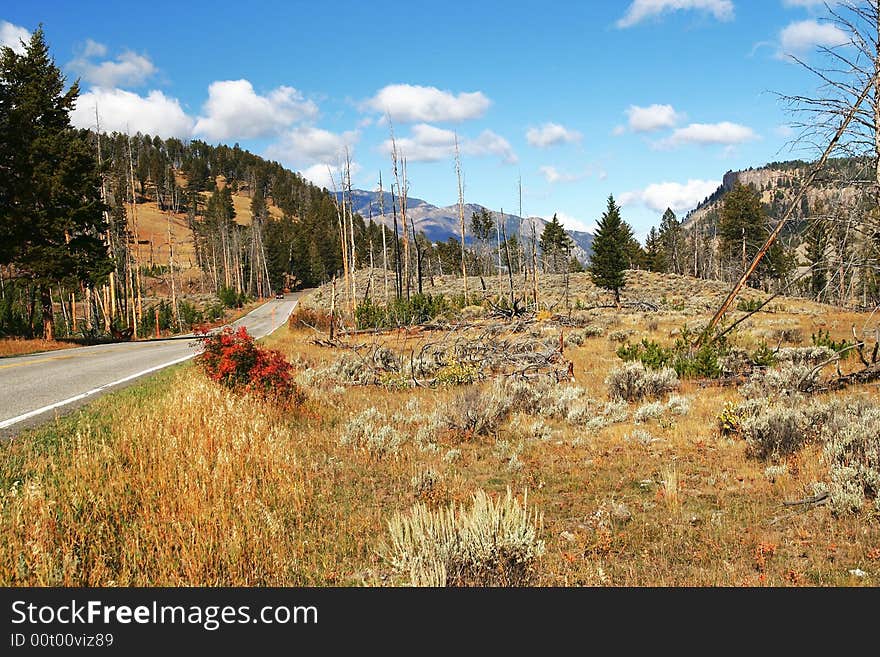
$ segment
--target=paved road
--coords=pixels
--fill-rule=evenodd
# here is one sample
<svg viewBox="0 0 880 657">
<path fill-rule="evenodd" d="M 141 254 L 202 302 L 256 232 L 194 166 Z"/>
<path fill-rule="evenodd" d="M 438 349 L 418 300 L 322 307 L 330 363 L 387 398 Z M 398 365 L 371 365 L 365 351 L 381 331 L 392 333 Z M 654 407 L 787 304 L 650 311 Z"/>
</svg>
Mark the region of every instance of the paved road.
<svg viewBox="0 0 880 657">
<path fill-rule="evenodd" d="M 8 437 L 27 427 L 47 421 L 111 390 L 158 370 L 191 358 L 197 354 L 197 343 L 191 339 L 169 339 L 96 345 L 15 357 L 0 358 L 0 437 Z M 254 337 L 264 337 L 286 322 L 301 292 L 287 294 L 283 300 L 274 298 L 232 324 L 237 327 L 243 324 Z"/>
</svg>

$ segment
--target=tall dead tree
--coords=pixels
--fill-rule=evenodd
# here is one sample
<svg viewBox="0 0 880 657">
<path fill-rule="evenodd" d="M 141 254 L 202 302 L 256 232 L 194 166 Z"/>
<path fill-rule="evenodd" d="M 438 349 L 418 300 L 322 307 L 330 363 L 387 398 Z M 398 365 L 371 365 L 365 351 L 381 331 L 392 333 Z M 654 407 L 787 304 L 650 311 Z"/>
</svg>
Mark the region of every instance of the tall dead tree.
<svg viewBox="0 0 880 657">
<path fill-rule="evenodd" d="M 345 152 L 345 177 L 343 193 L 344 195 L 347 189 L 348 199 L 348 216 L 349 226 L 348 230 L 350 243 L 349 246 L 350 251 L 349 262 L 351 273 L 351 294 L 352 306 L 349 311 L 353 312 L 353 306 L 357 297 L 356 282 L 356 278 L 355 274 L 357 269 L 353 216 L 352 188 L 351 181 L 351 164 L 350 151 L 346 145 Z"/>
<path fill-rule="evenodd" d="M 844 117 L 818 161 L 813 166 L 811 171 L 772 232 L 744 272 L 700 336 L 699 341 L 707 339 L 716 325 L 727 311 L 735 298 L 776 240 L 791 216 L 794 209 L 799 206 L 808 188 L 812 186 L 816 178 L 823 169 L 829 157 L 835 150 L 844 134 L 858 112 L 861 106 L 874 86 L 874 80 L 870 80 L 856 99 L 849 111 Z"/>
<path fill-rule="evenodd" d="M 386 232 L 384 223 L 380 225 L 382 233 L 383 263 L 384 295 L 386 306 L 388 303 L 389 298 L 388 293 L 388 262 L 387 255 Z M 384 200 L 384 193 L 382 183 L 381 170 L 379 173 L 379 193 L 380 213 L 384 220 L 385 211 Z"/>
<path fill-rule="evenodd" d="M 828 141 L 851 110 L 855 111 L 834 149 L 833 156 L 848 156 L 861 165 L 852 179 L 838 182 L 859 188 L 870 201 L 869 207 L 860 209 L 861 218 L 851 235 L 870 256 L 867 262 L 861 263 L 857 276 L 862 279 L 874 276 L 880 265 L 880 0 L 842 0 L 826 3 L 824 21 L 846 37 L 841 44 L 816 47 L 816 64 L 794 56 L 789 57 L 812 74 L 820 86 L 814 94 L 777 94 L 789 109 L 793 119 L 791 124 L 798 132 L 791 147 L 809 151 L 818 151 Z M 862 102 L 858 100 L 866 88 L 868 93 Z M 847 243 L 846 250 L 857 250 Z"/>
<path fill-rule="evenodd" d="M 398 197 L 401 215 L 403 244 L 403 284 L 405 288 L 406 298 L 410 299 L 410 260 L 407 215 L 407 203 L 408 187 L 406 169 L 406 160 L 399 155 L 392 125 L 389 118 L 389 126 L 391 137 L 391 154 L 393 174 L 397 185 Z"/>
<path fill-rule="evenodd" d="M 465 238 L 465 224 L 463 186 L 460 151 L 456 132 L 455 139 L 455 168 L 458 185 L 458 202 L 460 229 L 461 257 L 461 267 L 463 284 L 464 298 L 465 305 L 468 305 L 468 288 Z"/>
</svg>

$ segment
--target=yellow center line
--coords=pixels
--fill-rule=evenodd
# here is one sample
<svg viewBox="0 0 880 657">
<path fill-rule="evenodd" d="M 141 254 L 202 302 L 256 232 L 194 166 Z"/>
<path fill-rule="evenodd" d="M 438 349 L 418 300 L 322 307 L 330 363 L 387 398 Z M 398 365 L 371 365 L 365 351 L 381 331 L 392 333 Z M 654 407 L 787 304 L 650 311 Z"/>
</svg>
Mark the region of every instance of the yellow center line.
<svg viewBox="0 0 880 657">
<path fill-rule="evenodd" d="M 110 349 L 102 349 L 86 352 L 88 353 L 79 353 L 58 355 L 2 365 L 0 365 L 0 369 L 5 369 L 25 366 L 53 361 L 87 357 L 98 354 L 114 351 Z M 140 348 L 149 346 L 145 344 L 132 343 L 131 347 Z M 130 351 L 128 348 L 123 351 Z"/>
</svg>

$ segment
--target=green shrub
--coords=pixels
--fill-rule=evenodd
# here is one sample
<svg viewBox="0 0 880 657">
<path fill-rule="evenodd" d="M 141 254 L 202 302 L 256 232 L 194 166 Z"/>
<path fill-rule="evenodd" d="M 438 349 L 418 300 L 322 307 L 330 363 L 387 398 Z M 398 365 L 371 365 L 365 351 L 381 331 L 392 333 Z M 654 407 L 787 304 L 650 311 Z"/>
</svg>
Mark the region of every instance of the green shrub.
<svg viewBox="0 0 880 657">
<path fill-rule="evenodd" d="M 203 313 L 196 308 L 195 305 L 190 302 L 181 300 L 178 307 L 182 322 L 185 328 L 189 329 L 205 321 Z"/>
<path fill-rule="evenodd" d="M 817 333 L 811 335 L 813 345 L 819 347 L 827 347 L 840 354 L 840 359 L 844 360 L 850 356 L 852 349 L 842 351 L 853 345 L 845 339 L 839 341 L 835 341 L 830 337 L 830 333 L 827 329 L 823 332 L 820 328 Z"/>
<path fill-rule="evenodd" d="M 227 287 L 222 287 L 217 291 L 217 296 L 224 308 L 241 308 L 248 299 L 247 295 L 243 292 L 238 292 L 231 288 Z"/>
<path fill-rule="evenodd" d="M 355 313 L 356 322 L 359 329 L 382 328 L 420 324 L 427 322 L 450 311 L 451 307 L 443 295 L 415 294 L 408 299 L 402 298 L 396 299 L 386 306 L 381 306 L 375 303 L 371 299 L 367 299 L 356 308 Z"/>
<path fill-rule="evenodd" d="M 750 359 L 755 366 L 762 367 L 771 367 L 777 363 L 777 356 L 773 349 L 769 348 L 766 342 L 762 341 L 756 350 L 751 354 Z"/>
<path fill-rule="evenodd" d="M 663 347 L 656 342 L 645 339 L 636 344 L 625 343 L 617 351 L 618 357 L 625 361 L 637 361 L 652 369 L 672 368 L 680 378 L 702 377 L 707 378 L 719 378 L 723 371 L 721 363 L 729 348 L 725 338 L 712 341 L 707 341 L 698 348 L 694 348 L 693 344 L 696 340 L 698 334 L 684 326 L 679 332 L 679 336 L 672 347 Z"/>
<path fill-rule="evenodd" d="M 741 311 L 748 312 L 757 312 L 764 302 L 759 299 L 752 299 L 740 298 L 737 304 L 737 309 Z"/>
</svg>

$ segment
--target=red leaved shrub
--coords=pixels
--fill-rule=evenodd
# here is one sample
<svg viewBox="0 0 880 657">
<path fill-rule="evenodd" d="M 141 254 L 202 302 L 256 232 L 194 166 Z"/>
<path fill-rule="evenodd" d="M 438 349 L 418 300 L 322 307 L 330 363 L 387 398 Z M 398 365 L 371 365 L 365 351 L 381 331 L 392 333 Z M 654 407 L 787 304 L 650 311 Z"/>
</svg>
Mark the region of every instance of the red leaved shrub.
<svg viewBox="0 0 880 657">
<path fill-rule="evenodd" d="M 302 393 L 292 379 L 292 366 L 279 351 L 262 349 L 254 343 L 254 339 L 243 326 L 234 331 L 231 327 L 224 327 L 221 331 L 201 337 L 204 351 L 196 357 L 196 361 L 209 378 L 237 392 L 248 392 L 265 399 L 299 403 L 302 399 Z"/>
</svg>

